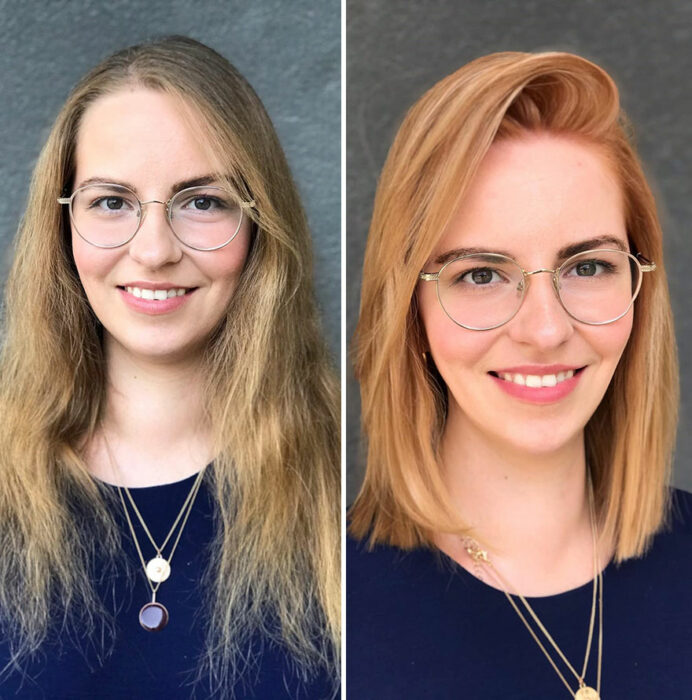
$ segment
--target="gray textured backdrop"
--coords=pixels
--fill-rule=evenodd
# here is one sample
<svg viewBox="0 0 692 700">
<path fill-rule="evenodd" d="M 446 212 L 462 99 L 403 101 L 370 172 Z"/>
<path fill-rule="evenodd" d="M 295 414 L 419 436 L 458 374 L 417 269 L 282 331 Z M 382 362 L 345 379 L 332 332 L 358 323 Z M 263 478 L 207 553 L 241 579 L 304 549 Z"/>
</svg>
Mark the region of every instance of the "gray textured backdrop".
<svg viewBox="0 0 692 700">
<path fill-rule="evenodd" d="M 658 199 L 665 233 L 666 261 L 674 306 L 682 372 L 682 410 L 674 479 L 677 485 L 692 490 L 692 369 L 688 360 L 692 351 L 692 287 L 690 233 L 692 211 L 690 174 L 692 165 L 692 1 L 606 0 L 506 0 L 498 3 L 481 0 L 420 0 L 414 4 L 388 0 L 347 0 L 347 343 L 351 339 L 358 311 L 362 258 L 377 177 L 395 133 L 407 108 L 433 83 L 475 57 L 500 50 L 565 50 L 578 53 L 604 66 L 620 85 L 623 104 L 635 126 L 640 152 Z M 347 389 L 348 421 L 347 461 L 349 465 L 348 498 L 354 499 L 362 477 L 363 456 L 359 440 L 359 404 L 357 387 L 350 374 Z"/>
<path fill-rule="evenodd" d="M 0 0 L 0 122 L 3 128 L 0 143 L 0 184 L 5 195 L 0 198 L 0 252 L 5 252 L 0 275 L 4 280 L 7 269 L 8 250 L 26 201 L 30 174 L 50 126 L 73 84 L 99 60 L 118 49 L 155 36 L 177 33 L 186 34 L 207 44 L 233 62 L 258 92 L 275 124 L 306 206 L 315 244 L 316 286 L 327 338 L 336 363 L 339 359 L 340 337 L 340 32 L 340 0 L 256 0 L 247 3 L 240 0 L 111 0 L 76 0 L 11 2 Z"/>
</svg>

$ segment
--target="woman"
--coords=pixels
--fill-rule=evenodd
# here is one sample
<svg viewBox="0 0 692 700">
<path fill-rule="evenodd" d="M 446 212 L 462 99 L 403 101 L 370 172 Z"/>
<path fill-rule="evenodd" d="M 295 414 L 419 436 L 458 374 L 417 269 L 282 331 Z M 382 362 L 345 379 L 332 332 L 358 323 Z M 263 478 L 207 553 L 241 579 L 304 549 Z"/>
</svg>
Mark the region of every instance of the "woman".
<svg viewBox="0 0 692 700">
<path fill-rule="evenodd" d="M 668 481 L 677 412 L 677 367 L 659 224 L 654 200 L 628 137 L 616 87 L 603 70 L 576 55 L 503 53 L 480 58 L 433 86 L 410 111 L 397 135 L 380 179 L 366 253 L 356 359 L 368 443 L 367 476 L 350 513 L 351 540 L 347 557 L 347 684 L 350 698 L 379 698 L 683 698 L 689 693 L 692 673 L 685 661 L 692 613 L 688 585 L 692 571 L 689 496 L 676 492 L 670 519 Z"/>
<path fill-rule="evenodd" d="M 120 51 L 97 66 L 76 86 L 59 115 L 37 164 L 7 290 L 6 332 L 0 379 L 1 528 L 0 601 L 3 628 L 2 697 L 191 697 L 324 698 L 335 693 L 339 626 L 338 466 L 337 387 L 318 326 L 310 279 L 310 243 L 305 217 L 274 129 L 258 97 L 242 76 L 219 54 L 192 39 L 172 37 Z"/>
</svg>

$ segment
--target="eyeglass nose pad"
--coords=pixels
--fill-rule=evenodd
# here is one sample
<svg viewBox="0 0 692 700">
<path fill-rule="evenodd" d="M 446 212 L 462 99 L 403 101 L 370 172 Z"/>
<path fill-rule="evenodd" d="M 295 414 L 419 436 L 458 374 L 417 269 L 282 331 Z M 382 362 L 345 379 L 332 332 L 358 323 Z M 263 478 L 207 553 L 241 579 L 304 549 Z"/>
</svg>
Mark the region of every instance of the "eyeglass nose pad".
<svg viewBox="0 0 692 700">
<path fill-rule="evenodd" d="M 554 272 L 552 276 L 553 286 L 555 291 L 558 296 L 558 300 L 559 298 L 561 301 L 560 293 L 560 281 L 559 276 L 557 271 L 555 272 Z"/>
</svg>

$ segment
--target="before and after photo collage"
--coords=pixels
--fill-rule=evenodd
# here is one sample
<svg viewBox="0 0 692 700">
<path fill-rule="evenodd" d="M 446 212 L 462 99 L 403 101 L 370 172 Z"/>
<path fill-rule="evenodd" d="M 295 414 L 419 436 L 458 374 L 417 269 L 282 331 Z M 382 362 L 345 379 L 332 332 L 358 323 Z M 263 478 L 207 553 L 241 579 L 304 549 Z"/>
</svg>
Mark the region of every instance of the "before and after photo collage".
<svg viewBox="0 0 692 700">
<path fill-rule="evenodd" d="M 689 700 L 692 695 L 692 203 L 692 1 L 528 0 L 254 0 L 60 0 L 0 1 L 0 175 L 5 191 L 0 206 L 0 700 L 228 699 L 275 700 Z"/>
</svg>

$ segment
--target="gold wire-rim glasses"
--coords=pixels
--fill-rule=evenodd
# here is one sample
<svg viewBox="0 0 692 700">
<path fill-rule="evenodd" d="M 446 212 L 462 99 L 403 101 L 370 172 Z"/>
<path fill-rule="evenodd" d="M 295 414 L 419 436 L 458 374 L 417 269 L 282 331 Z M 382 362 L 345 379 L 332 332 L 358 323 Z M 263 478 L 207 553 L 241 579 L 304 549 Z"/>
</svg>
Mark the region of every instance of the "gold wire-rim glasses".
<svg viewBox="0 0 692 700">
<path fill-rule="evenodd" d="M 561 306 L 570 317 L 579 322 L 589 325 L 598 326 L 613 323 L 625 316 L 632 306 L 640 291 L 644 272 L 651 272 L 656 270 L 656 263 L 645 258 L 641 253 L 632 254 L 631 252 L 616 248 L 599 248 L 582 251 L 569 257 L 556 269 L 541 268 L 531 271 L 527 271 L 514 259 L 499 253 L 472 253 L 467 255 L 455 257 L 447 262 L 436 272 L 419 272 L 419 279 L 423 281 L 435 281 L 437 299 L 448 318 L 457 325 L 468 330 L 482 331 L 491 330 L 503 326 L 514 318 L 519 311 L 525 298 L 531 276 L 542 273 L 551 273 L 554 290 Z M 513 313 L 505 321 L 486 327 L 476 327 L 461 323 L 450 314 L 441 298 L 439 281 L 440 277 L 448 266 L 459 261 L 479 256 L 513 264 L 522 272 L 523 280 L 521 287 L 521 297 Z M 584 321 L 573 314 L 566 306 L 560 293 L 560 273 L 577 258 L 587 255 L 598 253 L 617 253 L 626 256 L 636 264 L 640 272 L 636 288 L 632 292 L 632 297 L 626 309 L 615 318 L 605 321 Z"/>
<path fill-rule="evenodd" d="M 204 252 L 218 250 L 230 244 L 238 234 L 242 225 L 244 210 L 254 208 L 256 204 L 255 200 L 243 201 L 238 201 L 232 191 L 224 187 L 209 185 L 196 185 L 182 189 L 174 193 L 167 201 L 155 200 L 141 201 L 135 192 L 124 185 L 113 183 L 102 183 L 98 182 L 85 185 L 77 189 L 68 197 L 58 197 L 57 202 L 62 205 L 68 205 L 70 218 L 76 232 L 87 243 L 95 247 L 103 249 L 114 249 L 126 245 L 136 236 L 144 221 L 144 205 L 155 203 L 163 205 L 166 210 L 166 217 L 172 233 L 181 244 L 191 249 Z M 207 191 L 212 190 L 224 192 L 233 197 L 240 209 L 240 216 L 236 229 L 228 239 L 219 245 L 210 247 L 202 247 L 194 246 L 182 239 L 176 231 L 172 221 L 172 209 L 171 204 L 179 197 L 193 190 L 203 190 Z M 133 233 L 125 241 L 115 244 L 100 244 L 88 239 L 78 228 L 76 224 L 73 209 L 74 198 L 82 191 L 95 187 L 112 188 L 131 194 L 139 206 L 138 223 Z"/>
</svg>

